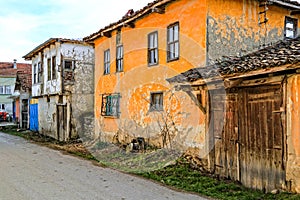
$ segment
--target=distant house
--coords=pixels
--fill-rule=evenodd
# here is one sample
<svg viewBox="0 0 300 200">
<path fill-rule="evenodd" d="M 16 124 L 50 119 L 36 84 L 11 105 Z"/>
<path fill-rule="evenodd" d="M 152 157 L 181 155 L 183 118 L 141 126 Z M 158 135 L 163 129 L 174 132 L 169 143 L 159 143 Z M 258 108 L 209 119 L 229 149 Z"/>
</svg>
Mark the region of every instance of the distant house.
<svg viewBox="0 0 300 200">
<path fill-rule="evenodd" d="M 136 12 L 129 12 L 121 19 L 84 38 L 84 41 L 95 43 L 95 133 L 102 141 L 129 144 L 133 139 L 142 137 L 152 145 L 158 147 L 174 146 L 185 150 L 201 160 L 200 162 L 212 172 L 241 181 L 246 186 L 260 189 L 287 188 L 282 162 L 267 156 L 262 162 L 245 158 L 241 164 L 236 166 L 236 157 L 219 158 L 227 148 L 233 151 L 237 147 L 234 138 L 226 138 L 228 142 L 232 142 L 230 147 L 226 146 L 212 151 L 210 142 L 223 140 L 221 135 L 215 135 L 211 141 L 212 132 L 221 134 L 223 129 L 222 124 L 217 124 L 226 117 L 222 113 L 222 99 L 226 97 L 231 102 L 234 97 L 225 95 L 227 90 L 223 90 L 224 96 L 216 96 L 221 102 L 213 107 L 208 106 L 211 98 L 201 84 L 191 89 L 193 79 L 198 79 L 197 69 L 202 67 L 205 72 L 206 67 L 218 63 L 228 68 L 226 57 L 233 58 L 249 54 L 284 39 L 288 40 L 298 37 L 300 4 L 293 1 L 279 1 L 267 0 L 263 1 L 195 0 L 156 0 Z M 257 179 L 253 183 L 251 178 L 256 176 L 257 168 L 265 164 L 266 160 L 276 162 L 276 167 L 268 167 L 271 171 L 276 173 L 276 178 L 264 171 L 264 182 Z M 166 80 L 183 72 L 189 77 L 187 85 L 179 87 Z M 274 144 L 276 156 L 286 155 L 284 150 Z M 239 131 L 233 123 L 225 123 L 231 131 Z M 207 69 L 206 77 L 210 77 L 211 69 Z M 226 84 L 234 85 L 239 83 L 232 81 Z M 233 71 L 239 70 L 243 66 L 237 66 Z M 271 112 L 280 113 L 280 108 Z M 295 183 L 292 187 L 298 187 L 299 183 Z M 235 103 L 229 107 L 237 108 Z M 211 83 L 210 88 L 217 87 Z M 213 119 L 215 115 L 221 119 Z M 242 164 L 246 169 L 241 169 Z"/>
<path fill-rule="evenodd" d="M 35 48 L 23 57 L 32 61 L 32 96 L 31 105 L 33 113 L 32 122 L 35 126 L 30 127 L 34 130 L 38 130 L 41 133 L 62 141 L 68 140 L 72 138 L 78 137 L 78 134 L 86 134 L 82 136 L 90 136 L 93 131 L 93 96 L 94 86 L 93 88 L 94 52 L 93 46 L 89 43 L 77 40 L 57 38 L 51 38 Z"/>
<path fill-rule="evenodd" d="M 13 62 L 0 62 L 0 101 L 1 109 L 6 111 L 12 115 L 14 120 L 23 128 L 27 129 L 29 125 L 28 101 L 29 101 L 31 89 L 31 65 L 24 63 L 17 63 L 16 60 Z"/>
</svg>

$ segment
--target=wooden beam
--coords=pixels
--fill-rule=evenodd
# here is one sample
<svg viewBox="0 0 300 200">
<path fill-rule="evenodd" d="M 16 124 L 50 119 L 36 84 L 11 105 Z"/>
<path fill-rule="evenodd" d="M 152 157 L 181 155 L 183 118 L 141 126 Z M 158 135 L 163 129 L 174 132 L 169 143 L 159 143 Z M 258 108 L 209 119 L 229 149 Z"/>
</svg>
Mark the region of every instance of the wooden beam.
<svg viewBox="0 0 300 200">
<path fill-rule="evenodd" d="M 112 35 L 111 31 L 106 31 L 108 32 L 103 32 L 103 36 L 108 37 L 108 38 L 112 37 Z"/>
<path fill-rule="evenodd" d="M 165 8 L 164 7 L 162 8 L 161 8 L 156 7 L 152 8 L 152 13 L 164 14 L 165 12 Z"/>
<path fill-rule="evenodd" d="M 295 15 L 300 14 L 300 10 L 292 10 L 290 13 L 290 15 Z"/>
<path fill-rule="evenodd" d="M 126 27 L 135 28 L 135 23 L 133 22 L 129 22 L 123 25 Z"/>
</svg>

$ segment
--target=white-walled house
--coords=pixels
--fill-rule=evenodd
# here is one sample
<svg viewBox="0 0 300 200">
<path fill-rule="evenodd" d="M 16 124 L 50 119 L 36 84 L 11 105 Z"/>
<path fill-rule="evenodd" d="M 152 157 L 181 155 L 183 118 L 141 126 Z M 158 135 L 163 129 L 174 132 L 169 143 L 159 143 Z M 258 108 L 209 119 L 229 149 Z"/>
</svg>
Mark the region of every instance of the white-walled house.
<svg viewBox="0 0 300 200">
<path fill-rule="evenodd" d="M 41 44 L 24 56 L 25 60 L 32 60 L 32 89 L 31 112 L 31 124 L 37 124 L 33 128 L 46 135 L 62 141 L 68 140 L 72 138 L 78 137 L 81 133 L 87 136 L 93 135 L 93 124 L 89 123 L 93 121 L 93 98 L 94 88 L 93 84 L 94 74 L 94 49 L 92 44 L 78 40 L 55 38 L 51 38 Z"/>
</svg>

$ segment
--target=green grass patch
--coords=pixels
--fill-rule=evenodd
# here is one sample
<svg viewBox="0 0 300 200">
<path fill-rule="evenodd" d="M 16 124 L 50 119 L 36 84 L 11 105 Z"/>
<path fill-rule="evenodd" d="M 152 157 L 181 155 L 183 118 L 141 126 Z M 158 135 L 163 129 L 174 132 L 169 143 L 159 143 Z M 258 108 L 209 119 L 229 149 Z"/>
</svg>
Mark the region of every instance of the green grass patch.
<svg viewBox="0 0 300 200">
<path fill-rule="evenodd" d="M 193 192 L 210 197 L 218 199 L 231 200 L 260 200 L 264 199 L 269 200 L 294 199 L 292 200 L 300 199 L 300 195 L 287 193 L 281 193 L 277 194 L 265 193 L 257 190 L 253 190 L 246 188 L 239 184 L 232 181 L 226 180 L 220 180 L 216 178 L 200 172 L 191 168 L 189 163 L 183 159 L 179 159 L 175 165 L 169 166 L 155 171 L 137 174 L 147 178 L 152 179 L 158 181 L 162 183 L 182 190 Z"/>
</svg>

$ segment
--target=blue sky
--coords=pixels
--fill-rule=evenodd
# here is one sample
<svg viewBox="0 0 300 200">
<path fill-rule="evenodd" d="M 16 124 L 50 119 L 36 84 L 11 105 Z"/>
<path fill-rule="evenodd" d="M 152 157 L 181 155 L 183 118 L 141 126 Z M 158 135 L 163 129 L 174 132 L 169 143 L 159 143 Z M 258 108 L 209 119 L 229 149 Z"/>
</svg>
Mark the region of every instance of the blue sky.
<svg viewBox="0 0 300 200">
<path fill-rule="evenodd" d="M 40 44 L 52 37 L 60 37 L 72 39 L 82 38 L 96 32 L 105 26 L 122 18 L 129 9 L 139 10 L 153 0 L 0 0 L 0 5 L 1 9 L 0 16 L 0 61 L 12 62 L 14 58 L 20 62 L 24 62 L 23 56 Z"/>
</svg>

